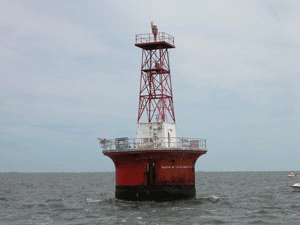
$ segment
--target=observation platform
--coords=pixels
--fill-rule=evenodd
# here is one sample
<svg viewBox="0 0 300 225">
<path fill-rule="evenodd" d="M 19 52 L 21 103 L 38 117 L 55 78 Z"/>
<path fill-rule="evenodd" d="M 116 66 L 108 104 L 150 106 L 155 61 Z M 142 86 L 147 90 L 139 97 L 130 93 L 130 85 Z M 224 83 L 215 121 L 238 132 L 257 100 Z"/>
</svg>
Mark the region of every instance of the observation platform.
<svg viewBox="0 0 300 225">
<path fill-rule="evenodd" d="M 136 35 L 136 41 L 135 46 L 139 47 L 145 50 L 149 50 L 161 48 L 167 49 L 170 48 L 175 48 L 174 41 L 174 37 L 164 32 L 158 32 L 156 38 L 157 39 L 155 39 L 153 34 L 151 33 L 142 34 Z"/>
<path fill-rule="evenodd" d="M 170 70 L 167 70 L 163 68 L 154 68 L 152 69 L 143 69 L 142 71 L 146 73 L 154 72 L 158 74 L 163 74 L 170 73 Z"/>
<path fill-rule="evenodd" d="M 170 138 L 166 137 L 162 138 L 134 138 L 122 137 L 124 138 L 106 139 L 98 138 L 99 141 L 104 153 L 123 152 L 132 152 L 155 151 L 174 151 L 178 150 L 181 151 L 185 150 L 190 151 L 202 151 L 207 152 L 206 143 L 206 139 L 185 138 L 183 137 Z"/>
</svg>

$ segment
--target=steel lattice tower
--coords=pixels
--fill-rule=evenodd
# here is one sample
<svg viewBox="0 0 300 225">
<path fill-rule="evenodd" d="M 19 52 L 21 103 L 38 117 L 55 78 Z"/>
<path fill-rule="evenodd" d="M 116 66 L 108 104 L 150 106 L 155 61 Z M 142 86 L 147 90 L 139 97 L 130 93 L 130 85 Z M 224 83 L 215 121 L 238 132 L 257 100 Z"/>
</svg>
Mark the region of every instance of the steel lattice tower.
<svg viewBox="0 0 300 225">
<path fill-rule="evenodd" d="M 200 139 L 181 137 L 176 137 L 176 129 L 171 78 L 168 48 L 175 48 L 173 37 L 167 34 L 157 32 L 157 26 L 152 23 L 152 33 L 136 35 L 136 46 L 142 49 L 142 55 L 137 129 L 136 138 L 132 138 L 124 137 L 112 139 L 98 138 L 103 149 L 103 154 L 109 157 L 113 160 L 115 167 L 115 176 L 116 180 L 115 197 L 119 199 L 133 201 L 167 201 L 186 198 L 193 198 L 196 196 L 195 175 L 195 165 L 198 158 L 207 153 L 206 144 L 206 139 Z M 147 117 L 147 122 L 141 122 Z"/>
<path fill-rule="evenodd" d="M 145 113 L 147 117 L 147 122 L 151 123 L 154 119 L 158 122 L 167 122 L 168 114 L 175 124 L 175 117 L 173 99 L 171 78 L 169 57 L 168 48 L 175 48 L 174 39 L 175 38 L 163 32 L 157 32 L 157 26 L 152 23 L 152 33 L 136 35 L 136 42 L 135 46 L 142 48 L 142 55 L 139 98 L 138 115 L 138 124 L 142 116 Z"/>
</svg>

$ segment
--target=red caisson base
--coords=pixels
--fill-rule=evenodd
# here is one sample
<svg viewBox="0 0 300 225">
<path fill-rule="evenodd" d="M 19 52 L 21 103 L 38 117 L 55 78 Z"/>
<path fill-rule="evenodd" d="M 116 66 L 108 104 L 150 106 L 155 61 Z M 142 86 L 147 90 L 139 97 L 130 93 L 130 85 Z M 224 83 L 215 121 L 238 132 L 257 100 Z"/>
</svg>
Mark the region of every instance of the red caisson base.
<svg viewBox="0 0 300 225">
<path fill-rule="evenodd" d="M 198 150 L 164 150 L 154 149 L 156 150 L 151 150 L 120 152 L 104 152 L 104 154 L 112 159 L 115 165 L 116 171 L 116 190 L 115 194 L 116 198 L 125 200 L 136 201 L 154 200 L 155 201 L 164 201 L 187 198 L 192 198 L 196 196 L 195 183 L 195 165 L 196 161 L 201 155 L 206 153 L 206 151 Z"/>
</svg>

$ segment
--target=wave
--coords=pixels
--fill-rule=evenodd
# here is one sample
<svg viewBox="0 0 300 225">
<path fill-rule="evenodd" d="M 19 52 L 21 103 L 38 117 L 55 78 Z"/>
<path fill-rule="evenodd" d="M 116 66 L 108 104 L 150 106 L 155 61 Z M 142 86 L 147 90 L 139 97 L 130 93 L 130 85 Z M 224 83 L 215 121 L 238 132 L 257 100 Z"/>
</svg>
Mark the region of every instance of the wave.
<svg viewBox="0 0 300 225">
<path fill-rule="evenodd" d="M 1 199 L 0 197 L 0 201 L 6 201 L 7 202 L 9 200 L 4 197 L 2 197 Z"/>
<path fill-rule="evenodd" d="M 86 201 L 89 203 L 99 202 L 103 201 L 99 199 L 98 201 L 96 198 L 96 200 L 89 198 L 88 197 Z"/>
<path fill-rule="evenodd" d="M 213 202 L 215 202 L 219 201 L 219 197 L 212 195 L 214 196 L 211 196 L 207 199 Z"/>
</svg>

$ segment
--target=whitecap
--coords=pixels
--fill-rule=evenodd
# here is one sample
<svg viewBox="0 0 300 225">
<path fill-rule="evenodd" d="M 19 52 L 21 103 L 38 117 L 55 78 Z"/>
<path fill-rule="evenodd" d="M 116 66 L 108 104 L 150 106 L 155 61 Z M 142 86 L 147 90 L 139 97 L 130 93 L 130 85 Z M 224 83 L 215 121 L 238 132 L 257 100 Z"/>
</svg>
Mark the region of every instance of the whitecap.
<svg viewBox="0 0 300 225">
<path fill-rule="evenodd" d="M 49 221 L 47 222 L 41 223 L 41 225 L 46 225 L 52 223 L 53 223 L 53 221 Z"/>
<path fill-rule="evenodd" d="M 87 202 L 91 203 L 96 202 L 101 202 L 103 200 L 94 200 L 90 198 L 87 198 Z"/>
<path fill-rule="evenodd" d="M 213 202 L 217 202 L 219 199 L 219 197 L 212 195 L 214 196 L 209 197 L 209 200 Z"/>
</svg>

